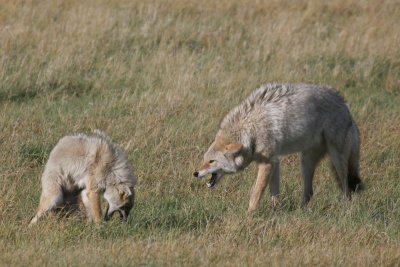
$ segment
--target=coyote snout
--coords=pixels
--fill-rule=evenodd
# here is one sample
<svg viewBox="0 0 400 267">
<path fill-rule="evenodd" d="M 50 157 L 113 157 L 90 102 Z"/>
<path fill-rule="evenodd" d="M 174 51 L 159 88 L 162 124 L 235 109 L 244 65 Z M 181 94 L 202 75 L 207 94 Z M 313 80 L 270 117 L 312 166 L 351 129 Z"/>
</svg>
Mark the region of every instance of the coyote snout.
<svg viewBox="0 0 400 267">
<path fill-rule="evenodd" d="M 130 188 L 126 187 L 121 190 L 116 189 L 112 188 L 108 189 L 104 194 L 104 198 L 108 201 L 104 219 L 106 221 L 110 220 L 117 211 L 120 216 L 121 221 L 127 221 L 128 216 L 133 206 L 134 202 L 134 191 L 133 187 Z"/>
<path fill-rule="evenodd" d="M 239 154 L 242 148 L 242 144 L 233 143 L 225 144 L 224 139 L 217 138 L 210 147 L 204 156 L 203 165 L 193 174 L 195 177 L 202 178 L 211 173 L 211 178 L 207 184 L 207 188 L 213 188 L 220 180 L 226 173 L 233 173 L 238 171 L 239 167 L 235 160 L 230 160 L 235 158 L 237 159 L 241 157 Z"/>
<path fill-rule="evenodd" d="M 207 184 L 208 189 L 209 188 L 213 188 L 217 183 L 223 175 L 224 174 L 212 173 L 211 176 L 212 174 L 211 178 Z M 203 178 L 205 176 L 200 177 L 198 176 L 198 172 L 194 172 L 194 176 L 199 178 Z"/>
</svg>

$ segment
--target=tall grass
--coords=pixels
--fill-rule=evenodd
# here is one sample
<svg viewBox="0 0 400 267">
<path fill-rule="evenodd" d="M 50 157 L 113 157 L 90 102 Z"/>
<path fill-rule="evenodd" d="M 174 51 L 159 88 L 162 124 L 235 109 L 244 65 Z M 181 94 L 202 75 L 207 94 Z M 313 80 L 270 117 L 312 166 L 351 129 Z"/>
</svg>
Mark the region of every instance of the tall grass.
<svg viewBox="0 0 400 267">
<path fill-rule="evenodd" d="M 399 180 L 400 134 L 400 4 L 396 1 L 198 1 L 125 1 L 6 1 L 0 1 L 0 265 L 96 265 L 310 265 L 400 265 L 400 185 Z M 275 207 L 266 195 L 254 216 L 246 215 L 250 189 L 256 175 L 256 167 L 252 165 L 242 173 L 226 177 L 215 190 L 207 190 L 204 181 L 194 179 L 191 175 L 214 136 L 221 118 L 260 84 L 273 81 L 328 84 L 337 88 L 345 97 L 359 127 L 362 141 L 361 154 L 361 175 L 367 189 L 347 203 L 335 184 L 326 161 L 316 170 L 315 195 L 306 209 L 299 208 L 302 187 L 297 155 L 282 157 L 281 172 L 281 200 Z M 127 225 L 116 221 L 98 226 L 81 221 L 77 215 L 69 217 L 51 216 L 32 229 L 26 227 L 38 204 L 40 193 L 40 176 L 49 152 L 60 137 L 71 132 L 90 132 L 96 128 L 102 129 L 123 149 L 133 165 L 138 178 L 137 203 Z"/>
</svg>

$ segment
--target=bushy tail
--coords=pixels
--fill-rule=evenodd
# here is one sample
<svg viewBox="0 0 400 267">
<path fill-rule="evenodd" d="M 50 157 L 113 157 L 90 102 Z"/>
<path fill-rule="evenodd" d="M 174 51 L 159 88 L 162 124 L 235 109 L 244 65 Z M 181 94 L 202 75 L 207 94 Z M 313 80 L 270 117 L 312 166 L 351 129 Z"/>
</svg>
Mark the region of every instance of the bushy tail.
<svg viewBox="0 0 400 267">
<path fill-rule="evenodd" d="M 348 161 L 348 182 L 350 190 L 354 192 L 363 190 L 365 186 L 364 185 L 360 178 L 359 171 L 359 148 L 360 144 L 359 139 L 359 132 L 356 125 L 353 120 L 353 129 L 352 127 L 353 140 L 352 147 Z"/>
<path fill-rule="evenodd" d="M 361 181 L 359 173 L 359 138 L 358 129 L 353 121 L 353 125 L 349 132 L 348 139 L 350 142 L 349 146 L 351 146 L 350 154 L 349 155 L 347 165 L 348 171 L 347 176 L 347 180 L 349 188 L 352 192 L 362 191 L 365 187 L 363 182 Z M 343 191 L 343 185 L 338 175 L 336 170 L 332 164 L 331 167 L 337 183 L 338 185 Z"/>
<path fill-rule="evenodd" d="M 364 183 L 361 181 L 360 176 L 358 170 L 358 159 L 355 158 L 351 155 L 349 159 L 348 166 L 348 172 L 347 179 L 349 187 L 349 189 L 353 192 L 357 192 L 365 189 Z M 331 168 L 337 183 L 339 187 L 343 190 L 343 186 L 336 171 L 336 170 L 332 164 L 331 163 Z"/>
<path fill-rule="evenodd" d="M 356 159 L 357 161 L 355 164 L 354 159 L 351 154 L 348 165 L 348 182 L 350 190 L 354 192 L 360 191 L 364 189 L 365 187 L 363 183 L 360 178 L 358 170 L 358 159 Z"/>
</svg>

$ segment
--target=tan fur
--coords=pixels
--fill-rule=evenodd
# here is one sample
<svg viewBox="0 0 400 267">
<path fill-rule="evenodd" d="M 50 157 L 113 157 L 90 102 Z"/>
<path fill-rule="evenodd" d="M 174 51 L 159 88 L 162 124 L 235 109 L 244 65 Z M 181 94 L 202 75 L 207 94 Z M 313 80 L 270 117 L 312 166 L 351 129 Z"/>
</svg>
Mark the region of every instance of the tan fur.
<svg viewBox="0 0 400 267">
<path fill-rule="evenodd" d="M 208 163 L 206 163 L 202 165 L 199 169 L 199 171 L 204 170 L 210 168 L 210 164 Z"/>
<path fill-rule="evenodd" d="M 269 163 L 262 163 L 258 164 L 259 168 L 256 182 L 254 186 L 253 187 L 251 195 L 250 200 L 248 211 L 249 212 L 254 211 L 257 207 L 260 200 L 268 183 L 268 180 L 270 173 L 272 165 Z"/>
<path fill-rule="evenodd" d="M 244 146 L 241 144 L 235 143 L 231 143 L 225 146 L 225 148 L 226 151 L 231 151 L 240 149 Z"/>
<path fill-rule="evenodd" d="M 50 154 L 49 158 L 42 176 L 42 193 L 37 213 L 31 221 L 30 225 L 35 224 L 41 216 L 50 211 L 62 206 L 68 198 L 80 198 L 84 206 L 89 219 L 97 223 L 101 221 L 102 212 L 100 202 L 100 195 L 104 195 L 109 204 L 107 217 L 117 210 L 122 214 L 128 215 L 130 209 L 124 209 L 128 203 L 130 208 L 133 203 L 133 198 L 135 179 L 133 172 L 128 162 L 120 150 L 118 150 L 105 134 L 97 130 L 94 135 L 79 134 L 69 135 L 62 138 L 54 148 Z"/>
<path fill-rule="evenodd" d="M 100 196 L 97 192 L 91 191 L 86 192 L 89 203 L 86 206 L 87 209 L 90 214 L 90 218 L 94 220 L 97 224 L 98 223 L 101 221 L 101 213 Z"/>
</svg>

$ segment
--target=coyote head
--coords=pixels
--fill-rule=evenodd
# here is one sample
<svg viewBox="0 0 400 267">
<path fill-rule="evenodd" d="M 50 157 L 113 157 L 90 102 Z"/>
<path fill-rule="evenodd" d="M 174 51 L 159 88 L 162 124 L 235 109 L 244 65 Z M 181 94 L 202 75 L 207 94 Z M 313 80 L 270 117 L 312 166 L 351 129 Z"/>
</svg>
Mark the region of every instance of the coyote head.
<svg viewBox="0 0 400 267">
<path fill-rule="evenodd" d="M 129 187 L 125 185 L 118 185 L 114 186 L 108 186 L 104 193 L 104 198 L 107 200 L 108 204 L 105 215 L 104 220 L 107 220 L 111 219 L 114 213 L 117 212 L 119 213 L 122 220 L 126 221 L 130 211 L 132 209 L 134 201 L 134 191 L 133 187 Z"/>
<path fill-rule="evenodd" d="M 244 159 L 241 153 L 243 146 L 242 144 L 234 143 L 230 143 L 223 140 L 217 137 L 211 145 L 208 150 L 205 154 L 203 164 L 199 169 L 199 170 L 193 173 L 194 177 L 202 178 L 208 174 L 211 174 L 212 176 L 210 180 L 207 184 L 208 188 L 213 188 L 217 184 L 224 174 L 229 173 L 234 173 L 238 171 L 242 167 Z"/>
</svg>

